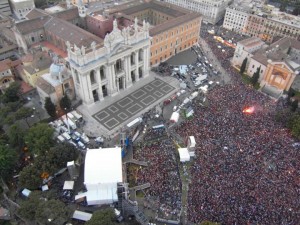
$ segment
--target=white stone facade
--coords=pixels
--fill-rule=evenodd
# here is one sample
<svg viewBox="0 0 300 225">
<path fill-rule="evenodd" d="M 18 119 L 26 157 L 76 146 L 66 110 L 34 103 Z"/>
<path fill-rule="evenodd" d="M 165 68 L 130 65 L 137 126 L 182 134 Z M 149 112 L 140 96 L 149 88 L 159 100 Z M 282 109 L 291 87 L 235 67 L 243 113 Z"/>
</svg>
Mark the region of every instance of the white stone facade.
<svg viewBox="0 0 300 225">
<path fill-rule="evenodd" d="M 225 13 L 226 7 L 233 1 L 231 0 L 166 0 L 164 1 L 187 9 L 201 13 L 203 16 L 203 20 L 213 24 L 215 24 L 223 18 Z"/>
<path fill-rule="evenodd" d="M 223 26 L 226 29 L 244 34 L 245 33 L 245 29 L 248 19 L 248 11 L 244 9 L 238 8 L 235 6 L 231 6 L 233 7 L 227 7 L 224 19 Z"/>
<path fill-rule="evenodd" d="M 11 5 L 11 8 L 13 13 L 18 20 L 20 20 L 25 19 L 25 17 L 31 10 L 35 8 L 34 0 L 12 0 L 10 1 Z"/>
<path fill-rule="evenodd" d="M 125 28 L 122 31 L 118 28 L 116 19 L 113 23 L 113 31 L 105 36 L 104 43 L 97 43 L 93 42 L 89 48 L 79 48 L 75 45 L 73 46 L 67 41 L 68 57 L 77 95 L 82 100 L 84 105 L 90 105 L 97 101 L 102 100 L 108 96 L 113 96 L 128 88 L 141 79 L 149 75 L 150 47 L 149 24 L 144 21 L 142 27 L 138 26 L 136 18 L 135 21 L 134 26 Z"/>
</svg>

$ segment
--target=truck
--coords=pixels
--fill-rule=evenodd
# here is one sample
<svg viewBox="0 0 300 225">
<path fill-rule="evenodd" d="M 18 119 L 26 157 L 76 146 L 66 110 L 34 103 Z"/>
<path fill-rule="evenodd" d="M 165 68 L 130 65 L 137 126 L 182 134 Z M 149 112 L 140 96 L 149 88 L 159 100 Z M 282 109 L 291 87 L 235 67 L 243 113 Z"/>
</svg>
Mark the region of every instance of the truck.
<svg viewBox="0 0 300 225">
<path fill-rule="evenodd" d="M 70 119 L 64 115 L 64 116 L 61 117 L 61 119 L 68 128 L 68 125 L 71 129 L 75 130 L 77 127 L 75 123 Z"/>
<path fill-rule="evenodd" d="M 61 135 L 67 140 L 71 140 L 71 139 L 70 135 L 66 132 L 65 132 Z"/>
<path fill-rule="evenodd" d="M 82 121 L 83 119 L 82 114 L 81 116 L 78 112 L 77 114 L 77 111 L 73 110 L 71 113 L 78 121 Z"/>
</svg>

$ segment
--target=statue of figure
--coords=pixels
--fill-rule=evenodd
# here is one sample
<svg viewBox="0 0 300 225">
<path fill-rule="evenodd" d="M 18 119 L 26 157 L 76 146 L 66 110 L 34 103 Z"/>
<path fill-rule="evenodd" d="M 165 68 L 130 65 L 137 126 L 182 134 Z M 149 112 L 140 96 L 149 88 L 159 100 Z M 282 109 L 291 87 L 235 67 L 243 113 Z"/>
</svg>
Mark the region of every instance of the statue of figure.
<svg viewBox="0 0 300 225">
<path fill-rule="evenodd" d="M 70 50 L 71 45 L 69 41 L 66 41 L 67 50 Z"/>
<path fill-rule="evenodd" d="M 91 47 L 94 52 L 96 48 L 96 44 L 94 40 L 91 44 Z"/>
<path fill-rule="evenodd" d="M 118 28 L 117 21 L 118 20 L 114 19 L 113 24 L 113 30 L 117 30 Z"/>
<path fill-rule="evenodd" d="M 134 28 L 136 32 L 138 28 L 138 23 L 137 25 L 138 21 L 137 17 L 135 17 L 134 22 Z"/>
<path fill-rule="evenodd" d="M 80 50 L 75 43 L 74 46 L 75 54 L 80 55 L 81 55 L 81 51 Z"/>
<path fill-rule="evenodd" d="M 85 55 L 85 48 L 82 44 L 81 50 L 81 54 L 84 55 Z"/>
</svg>

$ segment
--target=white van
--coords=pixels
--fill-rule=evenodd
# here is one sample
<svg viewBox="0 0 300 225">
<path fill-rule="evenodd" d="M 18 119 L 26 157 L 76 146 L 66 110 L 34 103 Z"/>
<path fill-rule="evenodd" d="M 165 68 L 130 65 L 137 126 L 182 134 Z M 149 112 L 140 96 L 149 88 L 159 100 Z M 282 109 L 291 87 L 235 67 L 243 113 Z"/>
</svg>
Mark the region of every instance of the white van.
<svg viewBox="0 0 300 225">
<path fill-rule="evenodd" d="M 64 143 L 65 139 L 62 135 L 58 135 L 57 137 L 58 141 L 62 143 L 63 141 Z"/>
<path fill-rule="evenodd" d="M 61 135 L 67 140 L 71 140 L 71 139 L 70 135 L 66 132 L 65 132 Z"/>
<path fill-rule="evenodd" d="M 81 149 L 85 149 L 86 148 L 84 144 L 80 141 L 78 141 L 77 144 Z"/>
</svg>

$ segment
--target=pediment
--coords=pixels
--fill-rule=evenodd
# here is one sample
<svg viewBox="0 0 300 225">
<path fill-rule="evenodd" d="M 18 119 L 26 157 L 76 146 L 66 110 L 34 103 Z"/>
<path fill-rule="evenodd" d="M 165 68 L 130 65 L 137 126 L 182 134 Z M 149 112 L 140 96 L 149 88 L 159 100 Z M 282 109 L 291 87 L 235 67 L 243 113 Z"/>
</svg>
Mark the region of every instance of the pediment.
<svg viewBox="0 0 300 225">
<path fill-rule="evenodd" d="M 274 68 L 280 69 L 281 70 L 285 70 L 291 72 L 293 72 L 293 69 L 288 65 L 284 62 L 273 62 Z"/>
<path fill-rule="evenodd" d="M 111 51 L 110 56 L 113 56 L 125 51 L 132 49 L 132 46 L 123 44 L 124 43 L 120 43 L 116 45 L 115 45 L 113 49 Z"/>
</svg>

